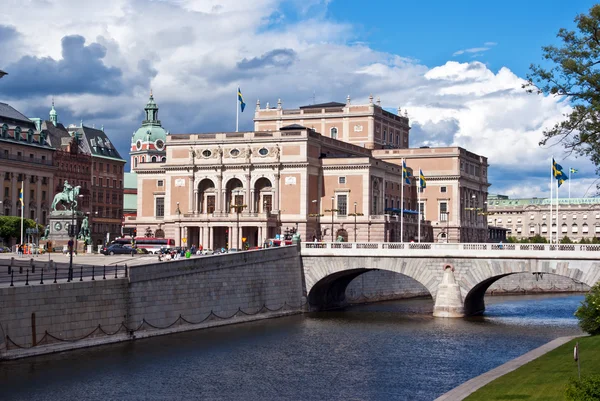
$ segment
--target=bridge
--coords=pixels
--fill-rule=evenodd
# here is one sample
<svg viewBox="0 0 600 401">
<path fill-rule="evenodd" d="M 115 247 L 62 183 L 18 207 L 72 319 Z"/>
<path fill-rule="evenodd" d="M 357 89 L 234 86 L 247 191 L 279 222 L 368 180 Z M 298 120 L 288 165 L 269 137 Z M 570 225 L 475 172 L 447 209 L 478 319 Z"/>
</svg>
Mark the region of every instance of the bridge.
<svg viewBox="0 0 600 401">
<path fill-rule="evenodd" d="M 307 243 L 300 244 L 306 291 L 311 308 L 317 310 L 333 308 L 346 305 L 345 290 L 349 283 L 358 276 L 370 270 L 387 270 L 408 276 L 422 284 L 430 293 L 435 303 L 433 316 L 452 317 L 480 314 L 485 310 L 484 297 L 486 289 L 497 280 L 515 273 L 550 274 L 565 276 L 590 286 L 600 281 L 600 245 L 557 244 L 511 244 L 465 243 L 446 244 L 434 243 Z"/>
</svg>

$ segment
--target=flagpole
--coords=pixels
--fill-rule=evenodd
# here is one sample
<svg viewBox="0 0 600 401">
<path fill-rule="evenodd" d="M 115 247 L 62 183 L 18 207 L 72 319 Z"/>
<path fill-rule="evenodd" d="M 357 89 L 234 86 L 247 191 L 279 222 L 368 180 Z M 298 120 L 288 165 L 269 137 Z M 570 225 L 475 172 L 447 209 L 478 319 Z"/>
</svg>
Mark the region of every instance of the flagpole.
<svg viewBox="0 0 600 401">
<path fill-rule="evenodd" d="M 418 192 L 418 240 L 419 244 L 421 241 L 421 206 L 420 208 L 421 202 L 421 170 L 419 167 Z"/>
<path fill-rule="evenodd" d="M 570 202 L 571 194 L 571 190 L 570 186 L 571 178 L 571 168 L 569 168 L 569 172 L 568 181 L 569 179 L 568 188 L 568 198 Z"/>
<path fill-rule="evenodd" d="M 236 132 L 240 131 L 239 130 L 239 104 L 238 106 L 239 98 L 239 87 L 238 85 L 238 90 L 236 93 Z"/>
<path fill-rule="evenodd" d="M 552 208 L 553 200 L 553 183 L 554 173 L 553 171 L 554 167 L 553 163 L 554 163 L 553 155 L 551 159 L 551 163 L 550 188 L 550 216 L 549 239 L 549 243 L 552 244 L 552 235 L 553 213 L 553 206 Z"/>
<path fill-rule="evenodd" d="M 559 243 L 559 198 L 558 194 L 559 188 L 558 184 L 559 182 L 557 179 L 556 184 L 557 182 L 556 197 L 556 202 L 557 204 L 555 210 L 556 208 L 556 217 L 557 233 L 555 239 L 556 244 L 558 245 Z"/>
<path fill-rule="evenodd" d="M 405 171 L 404 164 L 405 166 L 405 161 L 406 160 L 402 159 L 402 168 L 401 189 L 401 203 L 400 207 L 401 213 L 401 224 L 400 241 L 402 244 L 403 240 L 403 229 L 404 199 L 404 193 L 405 175 Z"/>
<path fill-rule="evenodd" d="M 24 194 L 23 195 L 24 185 L 24 180 L 25 178 L 23 177 L 21 192 L 20 200 L 21 202 L 21 234 L 20 243 L 22 247 L 23 245 L 23 237 L 24 215 L 23 217 L 24 209 L 24 198 L 23 200 Z"/>
</svg>

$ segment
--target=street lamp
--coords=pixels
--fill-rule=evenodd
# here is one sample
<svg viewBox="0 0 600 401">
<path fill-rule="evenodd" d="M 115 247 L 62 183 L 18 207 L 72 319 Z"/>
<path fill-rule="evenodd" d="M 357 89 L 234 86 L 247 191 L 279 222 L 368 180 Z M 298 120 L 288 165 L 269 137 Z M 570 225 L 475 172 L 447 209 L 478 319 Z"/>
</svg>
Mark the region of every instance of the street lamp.
<svg viewBox="0 0 600 401">
<path fill-rule="evenodd" d="M 76 205 L 76 200 L 74 199 L 75 205 L 72 205 L 72 221 L 70 227 L 69 226 L 70 234 L 69 232 L 71 238 L 69 242 L 70 248 L 70 258 L 69 262 L 68 281 L 73 281 L 73 256 L 74 246 L 76 246 L 75 227 L 74 217 L 75 213 Z M 84 198 L 81 194 L 76 197 L 79 198 Z"/>
<path fill-rule="evenodd" d="M 331 204 L 331 209 L 327 210 L 324 211 L 327 212 L 331 212 L 331 242 L 334 242 L 334 232 L 333 234 L 334 226 L 334 212 L 336 212 L 339 210 L 335 209 L 334 208 L 334 203 L 335 199 L 333 195 L 331 198 L 332 206 Z"/>
<path fill-rule="evenodd" d="M 354 202 L 354 213 L 353 213 L 349 215 L 354 216 L 354 241 L 356 244 L 357 240 L 357 216 L 363 216 L 363 213 L 357 213 L 357 202 Z"/>
<path fill-rule="evenodd" d="M 315 232 L 315 236 L 318 240 L 319 238 L 321 236 L 316 234 L 318 233 L 320 234 L 320 230 L 319 223 L 318 219 L 323 215 L 317 212 L 320 212 L 319 211 L 317 203 L 319 201 L 315 200 L 312 200 L 311 203 L 315 204 L 315 210 L 316 208 L 317 213 L 312 213 L 307 216 L 310 217 L 315 217 L 315 223 L 316 227 L 314 231 Z"/>
<path fill-rule="evenodd" d="M 177 202 L 176 205 L 177 205 L 176 212 L 178 216 L 178 241 L 180 248 L 181 246 L 181 219 L 180 214 L 181 214 L 179 206 L 181 202 Z"/>
</svg>

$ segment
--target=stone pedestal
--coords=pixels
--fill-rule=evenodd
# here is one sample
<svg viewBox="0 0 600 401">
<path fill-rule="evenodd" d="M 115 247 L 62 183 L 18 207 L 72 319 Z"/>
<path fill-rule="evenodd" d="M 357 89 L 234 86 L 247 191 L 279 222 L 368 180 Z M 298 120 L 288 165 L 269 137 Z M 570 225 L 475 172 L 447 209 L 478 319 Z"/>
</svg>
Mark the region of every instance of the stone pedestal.
<svg viewBox="0 0 600 401">
<path fill-rule="evenodd" d="M 454 268 L 450 265 L 446 265 L 444 268 L 444 272 L 442 282 L 438 287 L 433 314 L 434 317 L 450 317 L 452 318 L 465 316 L 464 310 L 464 306 L 459 285 L 456 283 L 454 275 Z"/>
<path fill-rule="evenodd" d="M 72 223 L 75 227 L 75 238 L 78 236 L 80 224 L 83 218 L 83 213 L 76 211 L 74 213 L 70 211 L 53 211 L 48 218 L 50 227 L 50 232 L 46 242 L 50 242 L 54 251 L 62 251 L 63 247 L 67 246 L 69 241 L 71 238 L 69 228 Z M 76 246 L 75 250 L 78 252 L 84 252 L 84 241 L 81 240 L 76 241 Z"/>
</svg>

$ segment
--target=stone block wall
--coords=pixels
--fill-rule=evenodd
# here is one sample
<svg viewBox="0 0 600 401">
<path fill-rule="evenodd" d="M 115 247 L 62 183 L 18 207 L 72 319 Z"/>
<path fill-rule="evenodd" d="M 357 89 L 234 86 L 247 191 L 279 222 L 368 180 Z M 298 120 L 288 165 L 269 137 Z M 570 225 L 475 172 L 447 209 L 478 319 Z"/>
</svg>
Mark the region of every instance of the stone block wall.
<svg viewBox="0 0 600 401">
<path fill-rule="evenodd" d="M 138 326 L 143 319 L 156 326 L 165 326 L 171 324 L 181 315 L 187 320 L 193 322 L 202 321 L 212 312 L 220 316 L 230 316 L 240 309 L 245 312 L 253 313 L 265 306 L 272 310 L 281 308 L 285 303 L 298 309 L 304 303 L 302 289 L 302 273 L 300 257 L 296 247 L 283 247 L 256 251 L 206 257 L 132 268 L 130 272 L 130 297 L 129 322 L 130 326 Z"/>
<path fill-rule="evenodd" d="M 32 325 L 35 321 L 35 337 L 37 342 L 41 341 L 46 330 L 57 338 L 68 339 L 81 337 L 93 331 L 100 324 L 106 331 L 115 331 L 126 318 L 127 313 L 128 279 L 119 279 L 64 283 L 0 288 L 0 347 L 4 347 L 7 335 L 17 344 L 28 347 L 32 345 L 33 339 Z M 17 348 L 9 342 L 8 349 Z M 31 317 L 35 313 L 35 320 Z M 55 341 L 49 338 L 49 342 Z"/>
</svg>

